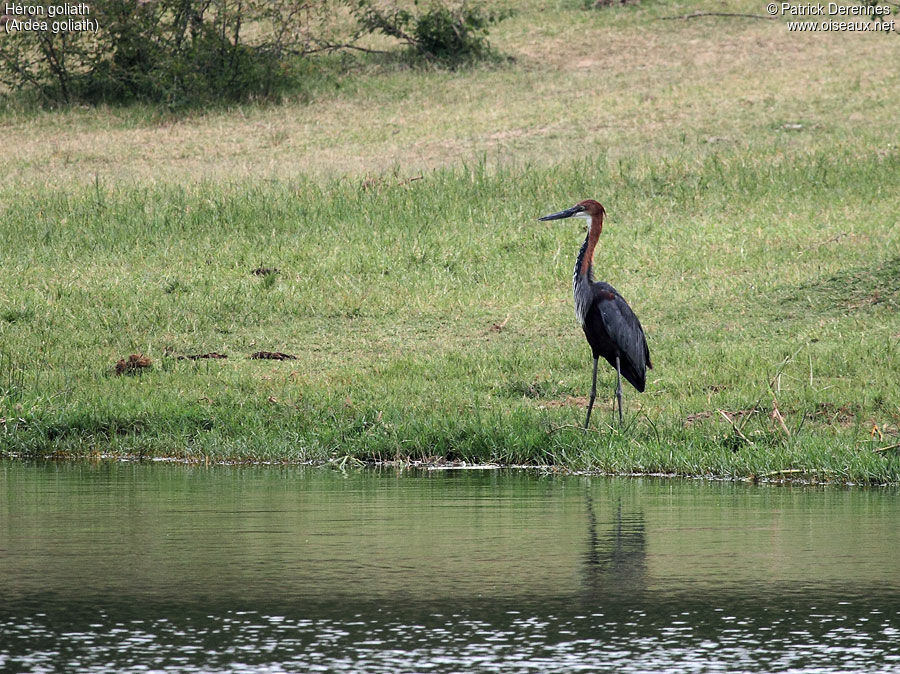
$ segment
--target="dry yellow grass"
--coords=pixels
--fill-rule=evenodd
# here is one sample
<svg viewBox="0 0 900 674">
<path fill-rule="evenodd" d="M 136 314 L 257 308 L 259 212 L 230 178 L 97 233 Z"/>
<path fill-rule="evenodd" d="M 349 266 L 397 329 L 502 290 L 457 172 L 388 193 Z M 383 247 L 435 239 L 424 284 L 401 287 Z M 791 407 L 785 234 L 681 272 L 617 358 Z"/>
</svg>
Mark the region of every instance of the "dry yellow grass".
<svg viewBox="0 0 900 674">
<path fill-rule="evenodd" d="M 308 104 L 297 102 L 267 107 L 247 106 L 154 123 L 127 111 L 83 109 L 1 119 L 5 157 L 0 176 L 7 189 L 39 184 L 63 185 L 93 181 L 182 181 L 332 175 L 372 176 L 395 170 L 404 175 L 484 157 L 490 162 L 555 162 L 602 152 L 613 158 L 653 153 L 669 154 L 683 147 L 785 143 L 785 148 L 821 147 L 823 143 L 852 144 L 857 136 L 896 142 L 900 123 L 895 113 L 900 91 L 898 70 L 883 65 L 900 62 L 900 40 L 893 35 L 836 33 L 804 34 L 788 32 L 784 22 L 712 17 L 687 21 L 661 21 L 659 17 L 697 9 L 697 4 L 586 11 L 573 6 L 543 10 L 531 2 L 494 31 L 492 38 L 499 51 L 515 58 L 515 63 L 461 73 L 363 67 L 345 79 L 344 86 Z M 759 12 L 756 2 L 731 2 L 725 10 Z"/>
</svg>

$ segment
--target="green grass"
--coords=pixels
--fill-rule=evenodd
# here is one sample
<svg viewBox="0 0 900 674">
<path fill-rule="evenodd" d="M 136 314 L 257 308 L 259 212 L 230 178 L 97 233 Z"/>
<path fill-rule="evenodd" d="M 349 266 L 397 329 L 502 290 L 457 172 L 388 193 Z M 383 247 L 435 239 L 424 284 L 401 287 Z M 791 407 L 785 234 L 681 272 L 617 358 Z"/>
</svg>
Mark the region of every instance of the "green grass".
<svg viewBox="0 0 900 674">
<path fill-rule="evenodd" d="M 785 158 L 766 153 L 726 152 L 698 160 L 686 156 L 629 164 L 601 160 L 559 166 L 443 169 L 410 184 L 367 187 L 346 180 L 131 187 L 97 185 L 72 193 L 46 192 L 4 208 L 0 238 L 7 278 L 0 305 L 2 452 L 19 455 L 107 453 L 268 460 L 319 460 L 347 456 L 382 459 L 443 457 L 471 461 L 546 464 L 619 473 L 650 472 L 744 477 L 769 475 L 856 482 L 897 481 L 900 471 L 897 452 L 872 450 L 897 442 L 900 413 L 900 300 L 898 198 L 890 183 L 900 170 L 900 155 L 814 153 Z M 578 431 L 584 407 L 568 397 L 585 396 L 589 383 L 590 353 L 572 317 L 569 270 L 583 233 L 574 223 L 537 223 L 536 217 L 588 194 L 614 196 L 597 259 L 597 275 L 617 285 L 643 319 L 655 362 L 646 394 L 626 391 L 627 423 L 613 424 L 612 371 L 605 369 L 594 431 Z M 138 376 L 113 376 L 114 362 L 132 352 L 151 356 L 154 367 Z M 258 349 L 293 353 L 296 361 L 249 360 Z M 228 360 L 177 361 L 177 356 L 214 351 L 228 354 Z M 745 411 L 739 436 L 718 411 Z M 261 264 L 281 271 L 260 278 L 251 272 Z M 771 417 L 775 404 L 786 425 Z"/>
<path fill-rule="evenodd" d="M 492 42 L 514 62 L 451 72 L 409 68 L 395 60 L 362 59 L 345 71 L 333 71 L 312 102 L 220 109 L 179 118 L 146 108 L 36 112 L 9 106 L 0 113 L 8 159 L 0 170 L 0 455 L 93 457 L 98 454 L 279 461 L 442 458 L 550 465 L 586 470 L 868 483 L 900 482 L 900 228 L 897 69 L 855 66 L 888 62 L 900 49 L 896 36 L 790 35 L 781 22 L 721 19 L 657 20 L 710 7 L 699 2 L 653 3 L 592 12 L 573 0 L 555 5 L 526 1 L 491 33 Z M 609 213 L 596 260 L 597 276 L 619 288 L 642 319 L 655 363 L 644 395 L 626 388 L 626 425 L 614 424 L 612 371 L 604 366 L 592 432 L 579 431 L 590 381 L 590 352 L 573 317 L 570 276 L 583 232 L 573 222 L 538 223 L 535 218 L 588 197 L 600 199 Z M 134 353 L 147 354 L 154 366 L 138 376 L 114 376 L 115 362 Z M 297 360 L 250 360 L 255 351 L 290 352 Z M 757 4 L 735 1 L 718 10 L 759 12 Z M 225 352 L 225 360 L 179 360 L 178 356 Z M 254 275 L 258 267 L 278 268 L 278 274 Z"/>
</svg>

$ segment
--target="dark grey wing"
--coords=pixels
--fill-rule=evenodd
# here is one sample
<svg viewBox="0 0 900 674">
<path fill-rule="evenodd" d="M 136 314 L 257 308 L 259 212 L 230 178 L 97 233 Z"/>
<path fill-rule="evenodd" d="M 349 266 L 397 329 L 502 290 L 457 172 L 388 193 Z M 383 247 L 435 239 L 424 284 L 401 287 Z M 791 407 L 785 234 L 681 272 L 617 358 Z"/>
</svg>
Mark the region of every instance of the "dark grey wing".
<svg viewBox="0 0 900 674">
<path fill-rule="evenodd" d="M 613 287 L 605 283 L 597 283 L 594 287 L 594 303 L 610 341 L 614 344 L 620 355 L 620 364 L 623 376 L 640 392 L 645 391 L 645 370 L 652 367 L 649 350 L 643 330 L 639 320 L 625 300 Z M 610 363 L 615 366 L 614 359 Z"/>
</svg>

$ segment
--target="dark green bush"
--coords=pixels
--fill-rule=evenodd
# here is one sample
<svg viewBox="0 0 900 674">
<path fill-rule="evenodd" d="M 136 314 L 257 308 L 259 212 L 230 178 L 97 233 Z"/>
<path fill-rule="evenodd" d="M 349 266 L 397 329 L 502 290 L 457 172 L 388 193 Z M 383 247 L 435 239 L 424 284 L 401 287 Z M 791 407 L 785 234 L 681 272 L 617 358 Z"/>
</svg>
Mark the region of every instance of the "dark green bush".
<svg viewBox="0 0 900 674">
<path fill-rule="evenodd" d="M 434 1 L 423 11 L 416 13 L 396 5 L 385 8 L 379 8 L 373 0 L 351 0 L 351 10 L 359 24 L 362 33 L 378 33 L 400 40 L 417 56 L 427 60 L 440 62 L 451 66 L 491 57 L 494 53 L 487 38 L 489 26 L 506 15 L 500 12 L 488 12 L 481 7 L 464 2 L 453 7 Z"/>
<path fill-rule="evenodd" d="M 304 52 L 302 23 L 324 9 L 325 0 L 283 0 L 231 3 L 221 0 L 96 0 L 90 4 L 90 18 L 98 22 L 99 31 L 46 32 L 28 31 L 14 32 L 0 41 L 0 80 L 12 89 L 34 92 L 47 103 L 160 101 L 174 107 L 208 102 L 273 98 L 299 85 L 300 57 Z M 265 27 L 253 41 L 246 40 L 241 30 L 250 23 Z"/>
<path fill-rule="evenodd" d="M 486 28 L 502 16 L 465 3 L 450 7 L 435 0 L 423 11 L 415 12 L 392 5 L 382 10 L 371 0 L 337 0 L 348 4 L 360 27 L 354 36 L 329 35 L 336 0 L 93 0 L 89 15 L 99 29 L 64 32 L 14 30 L 0 39 L 0 84 L 28 95 L 36 95 L 44 104 L 160 102 L 174 109 L 222 101 L 269 100 L 303 89 L 310 72 L 311 53 L 361 48 L 352 43 L 366 34 L 378 33 L 401 39 L 418 57 L 452 66 L 492 55 Z"/>
</svg>

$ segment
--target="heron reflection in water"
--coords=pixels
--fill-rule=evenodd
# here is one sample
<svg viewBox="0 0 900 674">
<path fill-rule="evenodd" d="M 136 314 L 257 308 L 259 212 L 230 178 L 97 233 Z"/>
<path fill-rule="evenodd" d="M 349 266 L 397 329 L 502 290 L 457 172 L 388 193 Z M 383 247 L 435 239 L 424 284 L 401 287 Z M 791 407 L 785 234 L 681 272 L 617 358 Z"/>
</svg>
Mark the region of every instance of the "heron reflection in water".
<svg viewBox="0 0 900 674">
<path fill-rule="evenodd" d="M 615 516 L 610 525 L 599 531 L 595 505 L 591 494 L 588 490 L 585 496 L 588 528 L 587 549 L 583 556 L 584 584 L 584 599 L 595 602 L 625 595 L 632 600 L 643 594 L 647 585 L 646 538 L 643 512 L 639 510 L 624 511 L 621 498 L 617 500 Z"/>
</svg>

